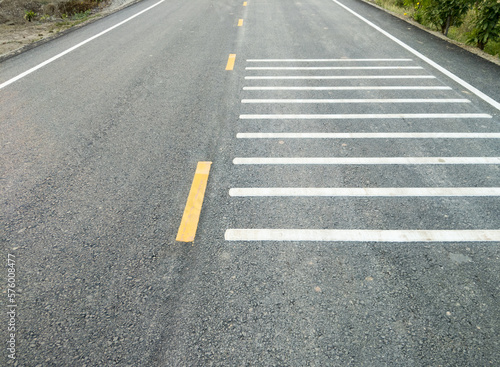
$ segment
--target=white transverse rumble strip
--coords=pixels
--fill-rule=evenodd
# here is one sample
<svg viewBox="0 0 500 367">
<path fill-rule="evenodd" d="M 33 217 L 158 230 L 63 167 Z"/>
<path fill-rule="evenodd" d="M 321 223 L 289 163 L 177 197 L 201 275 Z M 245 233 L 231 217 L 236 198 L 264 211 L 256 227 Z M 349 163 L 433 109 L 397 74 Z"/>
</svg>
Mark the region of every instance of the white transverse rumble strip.
<svg viewBox="0 0 500 367">
<path fill-rule="evenodd" d="M 299 229 L 228 229 L 225 233 L 225 239 L 229 241 L 318 241 L 341 242 L 448 242 L 496 242 L 500 241 L 500 230 L 343 230 Z"/>
<path fill-rule="evenodd" d="M 314 197 L 318 196 L 329 197 L 427 197 L 431 196 L 454 197 L 479 196 L 500 196 L 500 187 L 457 187 L 441 188 L 437 187 L 407 188 L 403 187 L 393 188 L 305 188 L 292 187 L 288 188 L 233 188 L 229 190 L 229 195 L 235 197 L 267 197 L 276 196 L 299 197 Z"/>
<path fill-rule="evenodd" d="M 308 62 L 306 63 L 315 62 L 410 62 L 414 60 L 410 59 L 403 59 L 405 58 L 397 59 L 357 59 L 342 58 L 338 59 L 246 59 L 247 62 L 269 63 L 273 63 L 278 62 L 278 63 L 287 62 Z"/>
<path fill-rule="evenodd" d="M 464 113 L 459 113 L 455 114 L 451 113 L 430 113 L 428 114 L 244 114 L 240 115 L 239 119 L 309 119 L 385 119 L 448 119 L 471 118 L 492 118 L 492 116 L 488 114 Z"/>
<path fill-rule="evenodd" d="M 356 66 L 352 67 L 246 67 L 246 70 L 419 70 L 424 68 L 418 66 Z"/>
<path fill-rule="evenodd" d="M 262 165 L 270 164 L 279 165 L 291 165 L 295 164 L 316 165 L 394 165 L 449 165 L 454 164 L 458 165 L 479 164 L 500 164 L 500 157 L 284 157 L 252 157 L 250 158 L 234 158 L 233 163 L 237 165 L 249 164 Z"/>
<path fill-rule="evenodd" d="M 238 133 L 236 138 L 243 139 L 496 139 L 500 138 L 500 133 L 450 133 L 441 132 L 437 133 Z"/>
<path fill-rule="evenodd" d="M 262 91 L 285 91 L 283 90 L 292 91 L 308 91 L 306 90 L 315 91 L 336 91 L 359 90 L 450 90 L 453 88 L 446 86 L 321 86 L 319 87 L 307 86 L 247 86 L 242 88 L 243 90 Z"/>
<path fill-rule="evenodd" d="M 441 85 L 423 85 L 440 83 L 434 75 L 393 75 L 303 75 L 289 75 L 280 75 L 280 71 L 301 70 L 374 70 L 371 74 L 391 69 L 416 69 L 421 67 L 405 66 L 383 66 L 375 62 L 407 62 L 413 60 L 406 59 L 250 59 L 248 63 L 274 63 L 270 66 L 247 67 L 254 75 L 244 77 L 251 85 L 242 87 L 252 98 L 241 99 L 242 106 L 252 104 L 254 110 L 260 104 L 273 104 L 274 114 L 245 114 L 243 109 L 240 119 L 243 126 L 253 127 L 252 121 L 289 120 L 297 121 L 314 120 L 334 120 L 338 121 L 356 119 L 381 121 L 391 119 L 435 120 L 436 125 L 446 123 L 450 120 L 467 119 L 492 119 L 491 114 L 477 113 L 477 109 L 470 109 L 471 113 L 455 113 L 454 106 L 458 103 L 472 103 L 455 92 L 449 95 L 431 95 L 426 91 L 453 91 L 452 87 Z M 226 241 L 317 241 L 340 242 L 500 242 L 500 230 L 447 228 L 443 230 L 423 230 L 418 228 L 401 230 L 371 229 L 302 229 L 286 228 L 286 223 L 282 223 L 273 228 L 233 228 L 225 230 Z M 426 197 L 451 197 L 458 198 L 491 197 L 493 201 L 500 196 L 500 187 L 305 187 L 234 187 L 229 190 L 229 196 L 245 202 L 261 196 L 260 202 L 268 197 L 313 197 L 340 197 L 389 198 L 396 197 L 422 200 Z M 238 157 L 233 160 L 234 165 L 249 165 L 247 169 L 252 175 L 254 165 L 311 165 L 311 170 L 313 165 L 500 165 L 500 157 L 291 157 L 264 157 Z M 500 139 L 500 132 L 347 132 L 309 131 L 299 132 L 248 131 L 237 133 L 237 139 Z M 320 103 L 329 104 L 350 104 L 351 111 L 356 112 L 357 104 L 381 104 L 387 113 L 358 114 L 307 114 L 307 105 Z M 447 113 L 397 113 L 403 103 L 450 103 Z M 380 98 L 366 99 L 361 92 L 358 98 L 344 98 L 341 91 L 371 91 L 403 91 L 394 96 L 403 98 Z M 306 113 L 283 114 L 287 107 L 278 104 L 303 104 L 302 110 Z M 306 94 L 297 93 L 297 98 L 293 98 L 293 91 L 314 91 L 313 98 L 303 98 Z M 338 91 L 339 99 L 329 98 L 331 93 L 321 95 L 321 91 Z M 352 66 L 329 66 L 329 62 L 350 62 Z M 292 98 L 282 99 L 280 94 L 272 91 L 289 91 Z M 457 81 L 488 102 L 488 98 L 467 85 Z M 274 70 L 273 75 L 257 75 L 258 71 Z M 404 91 L 410 91 L 415 98 L 405 98 Z M 302 68 L 287 63 L 305 63 Z M 370 85 L 335 85 L 340 83 L 365 84 Z M 354 65 L 367 61 L 372 64 Z M 267 91 L 260 96 L 258 91 Z M 467 154 L 464 150 L 457 155 Z M 333 105 L 331 111 L 336 112 Z"/>
<path fill-rule="evenodd" d="M 246 76 L 245 79 L 248 80 L 339 80 L 362 79 L 434 79 L 437 77 L 430 75 L 360 75 L 356 76 L 342 75 L 337 76 Z"/>
<path fill-rule="evenodd" d="M 411 99 L 243 99 L 240 103 L 249 104 L 314 104 L 345 104 L 368 103 L 375 103 L 379 104 L 386 103 L 470 103 L 470 100 L 466 99 L 448 99 L 442 98 L 438 99 L 424 98 L 419 99 L 415 98 Z"/>
</svg>

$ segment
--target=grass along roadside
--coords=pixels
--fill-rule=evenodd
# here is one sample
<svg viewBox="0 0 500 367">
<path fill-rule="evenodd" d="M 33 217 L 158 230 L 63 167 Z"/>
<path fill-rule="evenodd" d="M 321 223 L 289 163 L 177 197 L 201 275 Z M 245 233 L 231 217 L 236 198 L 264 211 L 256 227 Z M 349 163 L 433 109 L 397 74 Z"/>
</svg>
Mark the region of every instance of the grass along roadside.
<svg viewBox="0 0 500 367">
<path fill-rule="evenodd" d="M 422 19 L 418 11 L 413 6 L 403 7 L 397 5 L 403 2 L 399 0 L 364 0 L 372 5 L 376 5 L 392 13 L 392 14 L 434 34 L 441 38 L 449 40 L 456 44 L 493 62 L 500 65 L 500 41 L 490 40 L 485 46 L 483 51 L 476 47 L 467 43 L 470 34 L 474 28 L 474 22 L 476 18 L 475 9 L 470 9 L 464 17 L 463 22 L 460 26 L 450 26 L 447 36 L 444 36 L 439 28 Z"/>
</svg>

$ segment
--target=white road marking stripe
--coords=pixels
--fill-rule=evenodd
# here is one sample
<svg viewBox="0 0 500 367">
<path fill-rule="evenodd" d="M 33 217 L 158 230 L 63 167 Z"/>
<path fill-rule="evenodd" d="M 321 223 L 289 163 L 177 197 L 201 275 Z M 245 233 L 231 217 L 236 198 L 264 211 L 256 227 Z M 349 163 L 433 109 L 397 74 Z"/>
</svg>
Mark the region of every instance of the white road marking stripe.
<svg viewBox="0 0 500 367">
<path fill-rule="evenodd" d="M 263 104 L 276 103 L 297 104 L 302 103 L 317 104 L 328 103 L 332 104 L 365 103 L 470 103 L 470 100 L 466 99 L 432 99 L 427 99 L 243 99 L 241 103 L 249 104 L 252 103 Z"/>
<path fill-rule="evenodd" d="M 278 138 L 319 139 L 369 139 L 373 138 L 378 139 L 404 139 L 408 138 L 419 139 L 426 139 L 430 138 L 443 139 L 496 139 L 500 138 L 500 133 L 449 133 L 440 132 L 436 133 L 238 133 L 236 138 Z"/>
<path fill-rule="evenodd" d="M 346 6 L 342 4 L 336 0 L 331 0 L 335 3 L 361 20 L 387 37 L 398 44 L 405 49 L 413 54 L 439 71 L 464 87 L 500 111 L 500 103 L 496 101 L 460 78 L 446 69 L 422 54 L 409 46 L 408 45 L 389 33 L 368 20 L 355 12 Z"/>
<path fill-rule="evenodd" d="M 239 119 L 403 119 L 407 118 L 422 119 L 428 119 L 447 118 L 451 119 L 464 118 L 492 118 L 492 116 L 488 114 L 476 114 L 472 113 L 452 114 L 444 114 L 429 114 L 244 114 L 240 115 Z"/>
<path fill-rule="evenodd" d="M 247 59 L 246 62 L 377 62 L 381 61 L 386 62 L 405 62 L 414 61 L 411 59 L 402 58 L 400 59 L 390 59 L 384 58 L 386 59 Z"/>
<path fill-rule="evenodd" d="M 332 87 L 327 86 L 325 87 L 279 87 L 265 86 L 263 87 L 255 86 L 253 87 L 243 87 L 243 90 L 451 90 L 451 87 L 443 86 L 354 86 Z"/>
<path fill-rule="evenodd" d="M 0 89 L 1 89 L 28 75 L 41 68 L 69 53 L 91 41 L 126 23 L 138 16 L 150 10 L 160 4 L 166 0 L 160 0 L 160 1 L 141 11 L 126 19 L 103 31 L 89 38 L 66 50 L 39 64 L 36 66 L 1 84 L 0 85 Z"/>
<path fill-rule="evenodd" d="M 230 241 L 320 241 L 343 242 L 494 242 L 500 241 L 500 230 L 341 230 L 311 229 L 228 229 L 225 233 L 225 240 Z"/>
<path fill-rule="evenodd" d="M 402 69 L 407 70 L 411 70 L 424 69 L 419 66 L 354 66 L 352 67 L 246 67 L 245 70 L 397 70 Z"/>
<path fill-rule="evenodd" d="M 356 79 L 434 79 L 437 77 L 430 75 L 365 75 L 355 76 L 342 75 L 338 76 L 245 76 L 245 80 L 333 80 Z"/>
<path fill-rule="evenodd" d="M 477 164 L 500 164 L 500 157 L 249 157 L 247 158 L 234 158 L 233 163 L 237 165 L 272 165 L 293 165 L 295 164 L 310 165 L 316 164 L 321 165 L 411 165 L 421 165 L 425 164 L 434 165 Z"/>
<path fill-rule="evenodd" d="M 484 196 L 500 196 L 500 187 L 457 187 L 441 188 L 437 187 L 425 188 L 409 188 L 405 187 L 391 188 L 304 188 L 293 187 L 289 188 L 231 188 L 228 195 L 236 197 L 272 197 L 276 196 L 295 197 L 315 197 L 319 196 L 324 197 L 428 197 L 441 196 L 445 197 Z"/>
</svg>

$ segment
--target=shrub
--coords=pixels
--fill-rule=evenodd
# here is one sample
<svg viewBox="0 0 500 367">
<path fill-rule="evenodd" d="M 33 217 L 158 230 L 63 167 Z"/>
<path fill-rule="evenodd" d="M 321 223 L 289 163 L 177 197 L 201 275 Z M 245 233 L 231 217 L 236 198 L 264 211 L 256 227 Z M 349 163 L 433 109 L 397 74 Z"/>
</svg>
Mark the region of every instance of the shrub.
<svg viewBox="0 0 500 367">
<path fill-rule="evenodd" d="M 475 0 L 422 0 L 422 11 L 424 20 L 439 28 L 444 35 L 448 35 L 448 31 L 451 26 L 460 26 L 462 23 L 465 15 L 471 7 Z"/>
<path fill-rule="evenodd" d="M 37 14 L 34 11 L 30 10 L 31 11 L 26 11 L 24 17 L 29 22 L 30 22 L 35 18 Z"/>
<path fill-rule="evenodd" d="M 476 9 L 477 17 L 474 29 L 469 34 L 468 43 L 472 43 L 477 45 L 482 51 L 490 39 L 495 41 L 500 40 L 500 3 L 495 0 L 484 0 L 476 3 Z"/>
</svg>

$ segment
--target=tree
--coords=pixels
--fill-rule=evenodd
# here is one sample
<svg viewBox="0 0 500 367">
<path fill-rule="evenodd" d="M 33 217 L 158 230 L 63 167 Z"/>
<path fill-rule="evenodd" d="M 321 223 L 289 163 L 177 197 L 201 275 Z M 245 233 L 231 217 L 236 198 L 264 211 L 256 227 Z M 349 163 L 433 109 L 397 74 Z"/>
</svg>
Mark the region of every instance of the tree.
<svg viewBox="0 0 500 367">
<path fill-rule="evenodd" d="M 467 12 L 476 1 L 477 0 L 422 0 L 420 8 L 423 14 L 424 20 L 434 25 L 440 29 L 443 34 L 447 36 L 449 28 L 452 26 L 460 26 L 463 22 L 463 18 Z"/>
<path fill-rule="evenodd" d="M 469 35 L 468 43 L 476 44 L 482 51 L 489 40 L 500 40 L 500 2 L 496 0 L 480 0 L 475 4 L 477 17 L 475 22 L 475 26 L 473 30 Z"/>
</svg>

